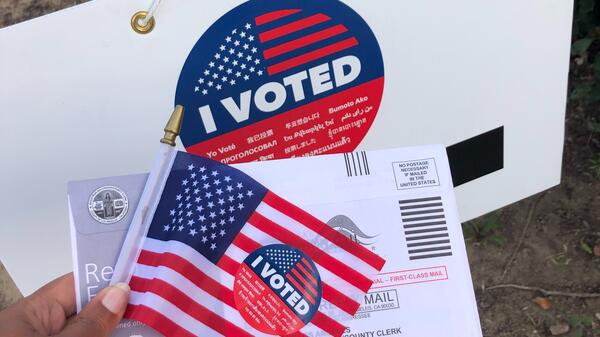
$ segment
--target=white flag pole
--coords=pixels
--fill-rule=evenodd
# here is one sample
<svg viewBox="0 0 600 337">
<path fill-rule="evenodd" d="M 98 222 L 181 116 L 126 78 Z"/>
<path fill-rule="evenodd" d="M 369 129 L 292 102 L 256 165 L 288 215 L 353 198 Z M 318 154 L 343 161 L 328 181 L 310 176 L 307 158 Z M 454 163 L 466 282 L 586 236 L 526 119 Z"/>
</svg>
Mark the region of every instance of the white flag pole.
<svg viewBox="0 0 600 337">
<path fill-rule="evenodd" d="M 175 141 L 180 132 L 184 111 L 184 107 L 177 105 L 164 130 L 165 132 L 164 136 L 160 141 L 161 143 L 151 171 L 146 183 L 141 197 L 120 252 L 110 283 L 112 285 L 121 282 L 129 283 L 135 263 L 139 256 L 143 239 L 147 234 L 162 192 L 174 160 L 177 151 L 175 149 Z"/>
</svg>

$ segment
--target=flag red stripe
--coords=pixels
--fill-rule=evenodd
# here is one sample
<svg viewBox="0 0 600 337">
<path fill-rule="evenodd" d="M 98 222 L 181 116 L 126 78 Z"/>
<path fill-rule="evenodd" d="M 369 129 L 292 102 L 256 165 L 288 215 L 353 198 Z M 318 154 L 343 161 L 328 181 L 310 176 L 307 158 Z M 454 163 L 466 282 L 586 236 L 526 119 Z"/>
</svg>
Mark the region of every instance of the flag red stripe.
<svg viewBox="0 0 600 337">
<path fill-rule="evenodd" d="M 261 245 L 253 240 L 242 233 L 239 233 L 235 238 L 232 243 L 235 245 L 248 253 L 250 253 L 260 248 L 262 246 Z"/>
<path fill-rule="evenodd" d="M 315 325 L 325 331 L 334 336 L 341 336 L 347 328 L 338 322 L 325 315 L 318 311 L 314 316 L 311 321 Z"/>
<path fill-rule="evenodd" d="M 322 294 L 323 298 L 330 302 L 342 310 L 351 315 L 354 315 L 360 306 L 360 303 L 352 299 L 334 288 L 323 282 L 322 283 Z"/>
<path fill-rule="evenodd" d="M 283 10 L 275 11 L 261 15 L 255 18 L 256 25 L 259 26 L 279 19 L 299 12 L 302 10 L 298 9 L 286 9 L 288 10 Z"/>
<path fill-rule="evenodd" d="M 329 38 L 343 33 L 349 30 L 343 25 L 340 24 L 320 31 L 280 45 L 267 49 L 263 52 L 264 58 L 267 60 L 272 58 L 292 51 Z"/>
<path fill-rule="evenodd" d="M 239 327 L 214 313 L 192 299 L 182 292 L 163 280 L 157 279 L 150 280 L 134 276 L 131 281 L 130 285 L 133 291 L 142 292 L 151 292 L 163 298 L 203 324 L 225 336 L 239 337 L 250 337 L 254 336 Z"/>
<path fill-rule="evenodd" d="M 219 261 L 218 260 L 217 266 L 234 276 L 236 275 L 238 269 L 240 264 L 239 263 L 228 256 L 227 255 L 223 255 Z"/>
<path fill-rule="evenodd" d="M 309 337 L 303 333 L 299 331 L 286 335 L 286 337 Z"/>
<path fill-rule="evenodd" d="M 329 16 L 319 13 L 303 19 L 298 20 L 288 24 L 266 31 L 259 34 L 259 38 L 260 42 L 264 43 L 272 40 L 286 35 L 327 21 L 331 19 Z"/>
<path fill-rule="evenodd" d="M 314 272 L 314 269 L 313 268 L 308 261 L 304 258 L 302 258 L 302 261 L 307 268 L 310 269 L 311 272 Z"/>
<path fill-rule="evenodd" d="M 305 287 L 308 290 L 312 293 L 312 295 L 316 297 L 317 296 L 317 292 L 312 286 L 306 278 L 302 277 L 302 276 L 294 267 L 291 271 Z"/>
<path fill-rule="evenodd" d="M 286 274 L 286 278 L 300 291 L 311 304 L 315 305 L 316 303 L 314 298 L 309 294 L 306 291 L 301 285 L 288 274 Z"/>
<path fill-rule="evenodd" d="M 256 212 L 254 212 L 248 220 L 249 223 L 266 233 L 286 244 L 291 245 L 303 251 L 314 261 L 325 268 L 359 289 L 364 292 L 367 292 L 373 282 L 360 273 L 337 260 L 328 254 L 292 232 L 268 219 Z"/>
<path fill-rule="evenodd" d="M 350 315 L 354 315 L 359 308 L 360 304 L 344 294 L 336 290 L 324 282 L 321 282 L 322 286 L 322 297 L 326 300 L 332 303 Z M 241 248 L 248 253 L 250 253 L 262 246 L 252 239 L 248 237 L 242 233 L 239 233 L 236 239 L 241 238 L 241 239 L 238 243 L 243 241 L 246 244 L 239 245 L 234 241 L 237 247 Z M 303 257 L 302 261 L 312 270 L 313 270 L 309 263 Z"/>
<path fill-rule="evenodd" d="M 357 39 L 353 37 L 327 46 L 304 54 L 287 60 L 270 66 L 267 68 L 269 75 L 274 75 L 310 62 L 341 51 L 355 46 L 359 44 Z"/>
<path fill-rule="evenodd" d="M 311 281 L 313 285 L 317 286 L 318 284 L 316 280 L 311 274 L 311 273 L 306 270 L 301 263 L 298 263 L 297 265 L 300 270 L 305 276 L 306 277 Z"/>
<path fill-rule="evenodd" d="M 144 305 L 129 305 L 124 317 L 129 319 L 136 320 L 149 325 L 164 336 L 175 337 L 196 337 L 196 336 L 178 325 L 160 313 Z"/>
<path fill-rule="evenodd" d="M 160 254 L 143 250 L 142 251 L 137 263 L 156 267 L 160 265 L 170 268 L 185 277 L 197 286 L 216 298 L 234 308 L 236 307 L 232 291 L 218 282 L 211 278 L 185 259 L 177 255 L 170 253 L 166 253 Z"/>
<path fill-rule="evenodd" d="M 386 261 L 380 257 L 361 245 L 354 242 L 335 230 L 296 206 L 290 203 L 269 191 L 262 200 L 270 206 L 314 231 L 339 247 L 359 258 L 377 270 L 381 270 Z"/>
</svg>

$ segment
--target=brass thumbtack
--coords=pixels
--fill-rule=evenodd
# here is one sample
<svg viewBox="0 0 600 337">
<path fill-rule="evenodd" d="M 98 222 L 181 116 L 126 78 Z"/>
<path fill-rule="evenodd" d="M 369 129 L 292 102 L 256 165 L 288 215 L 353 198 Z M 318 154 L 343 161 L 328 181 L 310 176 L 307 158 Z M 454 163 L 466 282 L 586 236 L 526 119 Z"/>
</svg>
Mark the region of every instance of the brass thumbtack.
<svg viewBox="0 0 600 337">
<path fill-rule="evenodd" d="M 154 16 L 150 18 L 144 26 L 143 21 L 149 13 L 146 11 L 138 11 L 132 16 L 131 21 L 131 26 L 136 33 L 142 34 L 146 34 L 151 32 L 155 26 L 155 21 Z"/>
<path fill-rule="evenodd" d="M 165 135 L 159 142 L 173 146 L 176 145 L 175 141 L 180 132 L 182 124 L 184 112 L 183 106 L 177 105 L 164 129 Z"/>
</svg>

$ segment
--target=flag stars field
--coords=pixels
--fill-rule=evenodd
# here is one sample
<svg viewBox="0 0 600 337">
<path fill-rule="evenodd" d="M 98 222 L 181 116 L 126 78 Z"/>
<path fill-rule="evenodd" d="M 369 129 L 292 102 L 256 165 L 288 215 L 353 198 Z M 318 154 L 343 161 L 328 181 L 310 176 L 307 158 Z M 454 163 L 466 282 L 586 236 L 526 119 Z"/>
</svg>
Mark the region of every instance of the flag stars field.
<svg viewBox="0 0 600 337">
<path fill-rule="evenodd" d="M 229 233 L 226 229 L 228 225 L 236 222 L 235 214 L 245 208 L 243 199 L 255 197 L 254 192 L 250 189 L 245 189 L 243 183 L 234 181 L 230 175 L 221 176 L 219 170 L 211 170 L 209 174 L 201 174 L 207 170 L 204 166 L 197 169 L 195 165 L 191 164 L 186 167 L 189 175 L 180 179 L 183 192 L 175 195 L 175 202 L 185 200 L 187 204 L 179 203 L 178 208 L 190 209 L 185 214 L 188 231 L 188 235 L 193 238 L 200 232 L 204 234 L 198 240 L 212 251 L 218 248 L 217 239 L 225 237 Z M 182 211 L 177 212 L 175 208 L 168 212 L 172 222 L 181 224 L 183 222 Z M 188 185 L 196 186 L 200 183 L 195 178 L 203 181 L 204 197 L 191 198 L 192 193 L 198 196 L 200 188 L 190 189 Z M 184 226 L 173 226 L 167 225 L 163 228 L 165 232 L 183 232 Z M 205 224 L 207 218 L 211 220 L 209 225 Z M 228 202 L 233 204 L 225 207 Z M 222 207 L 216 210 L 217 205 Z"/>
</svg>

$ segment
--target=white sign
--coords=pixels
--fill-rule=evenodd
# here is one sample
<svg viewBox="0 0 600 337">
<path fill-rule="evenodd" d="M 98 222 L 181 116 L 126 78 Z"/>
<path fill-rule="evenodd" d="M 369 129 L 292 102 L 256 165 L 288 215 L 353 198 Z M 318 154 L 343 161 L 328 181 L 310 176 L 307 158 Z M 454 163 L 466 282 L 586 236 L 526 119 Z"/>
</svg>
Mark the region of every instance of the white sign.
<svg viewBox="0 0 600 337">
<path fill-rule="evenodd" d="M 34 285 L 70 270 L 66 198 L 66 181 L 147 171 L 150 167 L 157 141 L 176 100 L 188 103 L 183 141 L 189 150 L 231 162 L 340 151 L 378 149 L 438 142 L 449 146 L 450 161 L 455 183 L 464 183 L 455 190 L 463 222 L 558 184 L 560 179 L 573 1 L 549 0 L 486 2 L 471 0 L 405 2 L 344 0 L 346 15 L 336 15 L 330 0 L 319 14 L 314 2 L 304 2 L 302 10 L 277 19 L 270 8 L 246 5 L 244 13 L 253 15 L 246 41 L 220 51 L 219 38 L 225 43 L 229 33 L 242 34 L 247 27 L 226 14 L 243 3 L 237 0 L 211 1 L 163 0 L 158 10 L 155 29 L 145 36 L 134 32 L 129 25 L 133 13 L 149 7 L 151 0 L 98 0 L 0 30 L 0 121 L 4 142 L 0 143 L 2 157 L 0 207 L 4 219 L 0 229 L 0 257 L 24 294 L 34 291 Z M 339 40 L 330 45 L 316 45 L 324 59 L 312 59 L 314 52 L 289 51 L 289 44 L 277 44 L 283 33 L 275 28 L 287 25 L 294 17 L 327 33 L 288 36 L 305 44 L 333 33 Z M 231 48 L 245 58 L 230 75 L 224 61 Z M 333 101 L 320 109 L 302 109 L 303 103 L 314 104 L 322 97 Z M 42 273 L 36 267 L 42 256 L 51 273 Z M 215 58 L 214 69 L 224 65 L 217 82 L 209 57 Z M 297 112 L 312 112 L 295 120 L 288 117 Z M 255 47 L 262 57 L 247 60 Z M 376 49 L 363 46 L 377 46 L 383 63 L 379 64 Z M 215 101 L 205 101 L 204 90 Z M 228 134 L 240 126 L 246 131 Z M 277 128 L 266 126 L 277 119 Z M 434 178 L 428 174 L 423 175 L 425 182 Z M 245 75 L 252 84 L 245 88 Z M 366 168 L 348 167 L 353 172 Z M 249 122 L 262 126 L 255 130 Z M 250 42 L 250 36 L 263 37 Z M 208 69 L 208 77 L 199 77 Z"/>
</svg>

